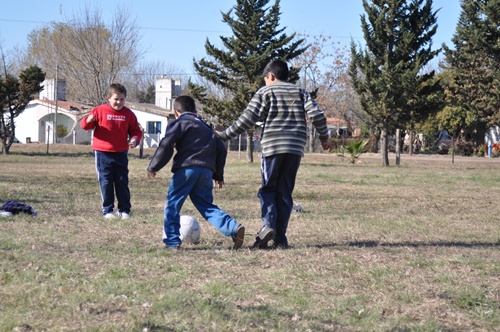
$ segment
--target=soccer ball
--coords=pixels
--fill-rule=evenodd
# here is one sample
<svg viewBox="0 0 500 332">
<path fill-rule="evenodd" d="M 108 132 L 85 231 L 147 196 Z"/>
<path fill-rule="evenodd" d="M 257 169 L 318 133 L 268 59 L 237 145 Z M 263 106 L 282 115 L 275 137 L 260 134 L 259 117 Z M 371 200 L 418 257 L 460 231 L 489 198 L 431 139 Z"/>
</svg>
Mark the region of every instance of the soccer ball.
<svg viewBox="0 0 500 332">
<path fill-rule="evenodd" d="M 180 239 L 185 243 L 198 243 L 200 239 L 201 232 L 201 228 L 199 223 L 196 218 L 186 215 L 180 215 Z"/>
</svg>

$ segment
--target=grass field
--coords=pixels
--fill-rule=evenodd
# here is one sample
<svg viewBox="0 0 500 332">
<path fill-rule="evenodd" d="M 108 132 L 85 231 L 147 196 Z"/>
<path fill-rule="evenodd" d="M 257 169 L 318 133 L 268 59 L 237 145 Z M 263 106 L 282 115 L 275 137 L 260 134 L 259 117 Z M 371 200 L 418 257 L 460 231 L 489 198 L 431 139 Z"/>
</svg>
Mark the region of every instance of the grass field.
<svg viewBox="0 0 500 332">
<path fill-rule="evenodd" d="M 16 200 L 34 206 L 39 216 L 20 215 L 0 219 L 0 331 L 500 331 L 500 159 L 456 157 L 454 165 L 447 156 L 402 156 L 401 166 L 382 167 L 380 156 L 362 156 L 355 166 L 333 154 L 305 155 L 299 172 L 294 197 L 305 211 L 292 215 L 289 228 L 290 250 L 249 250 L 260 224 L 259 202 L 256 195 L 260 182 L 259 162 L 250 164 L 238 159 L 238 153 L 231 152 L 226 167 L 226 186 L 215 194 L 215 202 L 246 226 L 247 233 L 242 250 L 230 251 L 231 242 L 202 220 L 202 237 L 199 245 L 185 245 L 182 251 L 165 251 L 161 242 L 163 209 L 170 172 L 170 164 L 153 179 L 147 179 L 146 167 L 154 150 L 145 150 L 146 158 L 140 160 L 135 149 L 130 156 L 130 184 L 133 208 L 131 220 L 104 220 L 100 214 L 100 198 L 90 146 L 51 146 L 49 155 L 44 145 L 13 145 L 10 156 L 0 155 L 0 200 Z M 183 212 L 200 218 L 189 201 Z"/>
</svg>

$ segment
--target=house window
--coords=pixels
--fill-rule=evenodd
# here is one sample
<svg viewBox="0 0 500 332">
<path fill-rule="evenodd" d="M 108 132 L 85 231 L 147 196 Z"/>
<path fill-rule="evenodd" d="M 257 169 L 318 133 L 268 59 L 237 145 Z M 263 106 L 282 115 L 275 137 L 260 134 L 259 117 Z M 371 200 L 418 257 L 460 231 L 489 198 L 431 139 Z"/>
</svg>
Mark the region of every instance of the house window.
<svg viewBox="0 0 500 332">
<path fill-rule="evenodd" d="M 161 134 L 161 122 L 147 122 L 147 134 Z"/>
</svg>

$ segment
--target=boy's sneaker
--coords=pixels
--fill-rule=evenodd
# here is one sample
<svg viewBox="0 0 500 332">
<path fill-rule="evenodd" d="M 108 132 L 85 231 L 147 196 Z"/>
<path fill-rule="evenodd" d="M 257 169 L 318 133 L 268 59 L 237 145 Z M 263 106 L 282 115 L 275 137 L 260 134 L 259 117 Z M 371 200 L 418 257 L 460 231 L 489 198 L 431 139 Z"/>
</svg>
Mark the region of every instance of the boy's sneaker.
<svg viewBox="0 0 500 332">
<path fill-rule="evenodd" d="M 284 250 L 290 249 L 289 248 L 289 247 L 288 243 L 275 243 L 277 242 L 273 243 L 272 249 L 275 250 L 279 249 Z"/>
<path fill-rule="evenodd" d="M 119 212 L 119 217 L 120 215 L 121 219 L 130 219 L 130 214 L 126 212 Z"/>
<path fill-rule="evenodd" d="M 260 230 L 253 246 L 255 248 L 261 249 L 265 249 L 268 248 L 268 242 L 274 237 L 276 233 L 274 229 L 267 225 L 264 225 Z"/>
<path fill-rule="evenodd" d="M 235 235 L 232 235 L 233 245 L 233 250 L 237 250 L 238 249 L 243 245 L 245 232 L 245 227 L 241 225 L 238 226 L 238 227 Z"/>
<path fill-rule="evenodd" d="M 115 214 L 111 213 L 107 213 L 103 215 L 105 219 L 116 219 L 116 218 Z"/>
<path fill-rule="evenodd" d="M 173 251 L 180 250 L 180 245 L 165 245 L 165 249 L 168 251 Z"/>
<path fill-rule="evenodd" d="M 270 247 L 267 242 L 262 242 L 258 236 L 257 236 L 253 245 L 252 248 L 257 249 L 270 249 Z"/>
</svg>

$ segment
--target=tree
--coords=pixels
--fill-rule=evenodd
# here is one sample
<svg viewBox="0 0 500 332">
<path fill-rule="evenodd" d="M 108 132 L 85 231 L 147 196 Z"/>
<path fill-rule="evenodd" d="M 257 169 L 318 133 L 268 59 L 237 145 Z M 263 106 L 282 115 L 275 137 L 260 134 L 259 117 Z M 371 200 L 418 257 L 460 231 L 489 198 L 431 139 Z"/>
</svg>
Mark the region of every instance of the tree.
<svg viewBox="0 0 500 332">
<path fill-rule="evenodd" d="M 279 28 L 279 19 L 280 13 L 279 0 L 276 0 L 274 5 L 267 7 L 269 0 L 237 0 L 236 5 L 226 13 L 222 14 L 222 21 L 228 24 L 234 35 L 229 37 L 220 36 L 223 45 L 222 49 L 215 46 L 207 40 L 204 46 L 208 56 L 197 61 L 193 59 L 194 68 L 198 75 L 225 91 L 221 95 L 230 97 L 226 99 L 208 94 L 205 88 L 192 82 L 187 83 L 192 95 L 203 104 L 203 113 L 216 117 L 221 125 L 230 125 L 242 113 L 253 95 L 263 84 L 263 69 L 272 58 L 280 58 L 286 61 L 290 61 L 305 51 L 306 47 L 302 46 L 304 39 L 295 40 L 295 33 L 288 36 L 284 32 L 285 28 Z M 247 133 L 247 162 L 253 162 L 252 146 L 253 130 Z M 295 82 L 298 78 L 299 68 L 291 67 L 290 82 Z"/>
<path fill-rule="evenodd" d="M 107 25 L 103 22 L 100 12 L 86 7 L 85 10 L 68 21 L 63 23 L 54 23 L 31 32 L 28 37 L 29 45 L 25 63 L 35 63 L 46 71 L 48 77 L 66 80 L 68 88 L 67 97 L 73 100 L 94 105 L 102 103 L 105 99 L 108 86 L 117 81 L 122 81 L 126 72 L 131 72 L 143 53 L 139 44 L 140 40 L 136 24 L 129 14 L 119 10 L 113 16 L 111 24 Z"/>
<path fill-rule="evenodd" d="M 358 107 L 352 102 L 354 93 L 352 86 L 349 80 L 348 72 L 350 60 L 348 50 L 333 42 L 331 36 L 322 35 L 313 37 L 307 50 L 292 61 L 293 66 L 297 68 L 301 68 L 302 74 L 297 83 L 305 89 L 309 91 L 320 107 L 324 111 L 326 116 L 339 118 L 350 122 L 356 118 L 355 112 Z M 316 131 L 313 125 L 309 123 L 309 151 L 315 151 L 315 137 Z"/>
<path fill-rule="evenodd" d="M 363 0 L 363 4 L 366 14 L 361 17 L 361 23 L 366 43 L 365 49 L 359 51 L 355 43 L 351 43 L 352 60 L 349 72 L 354 88 L 360 97 L 361 106 L 378 126 L 380 130 L 383 165 L 388 167 L 388 136 L 389 132 L 401 127 L 412 120 L 413 113 L 425 108 L 420 107 L 425 99 L 421 96 L 426 93 L 425 84 L 433 78 L 434 72 L 422 74 L 421 69 L 440 52 L 437 50 L 433 51 L 431 38 L 436 33 L 436 12 L 432 12 L 432 0 Z"/>
<path fill-rule="evenodd" d="M 4 154 L 8 154 L 11 146 L 14 142 L 15 138 L 15 118 L 23 112 L 28 104 L 34 97 L 33 95 L 40 92 L 43 88 L 40 84 L 45 78 L 45 74 L 38 66 L 31 66 L 23 70 L 20 74 L 18 79 L 7 71 L 7 66 L 3 52 L 1 52 L 2 56 L 3 72 L 0 76 L 0 139 L 2 143 L 2 149 Z"/>
<path fill-rule="evenodd" d="M 450 108 L 460 112 L 458 117 L 456 112 L 449 112 L 447 117 L 443 117 L 443 123 L 447 121 L 449 126 L 457 125 L 446 129 L 454 131 L 477 127 L 483 127 L 487 125 L 500 125 L 500 0 L 463 0 L 461 4 L 461 12 L 455 33 L 452 39 L 455 49 L 450 48 L 444 45 L 446 60 L 446 68 L 451 71 L 453 81 L 447 86 L 447 93 L 450 97 L 452 104 Z M 457 121 L 459 117 L 462 121 Z"/>
</svg>

